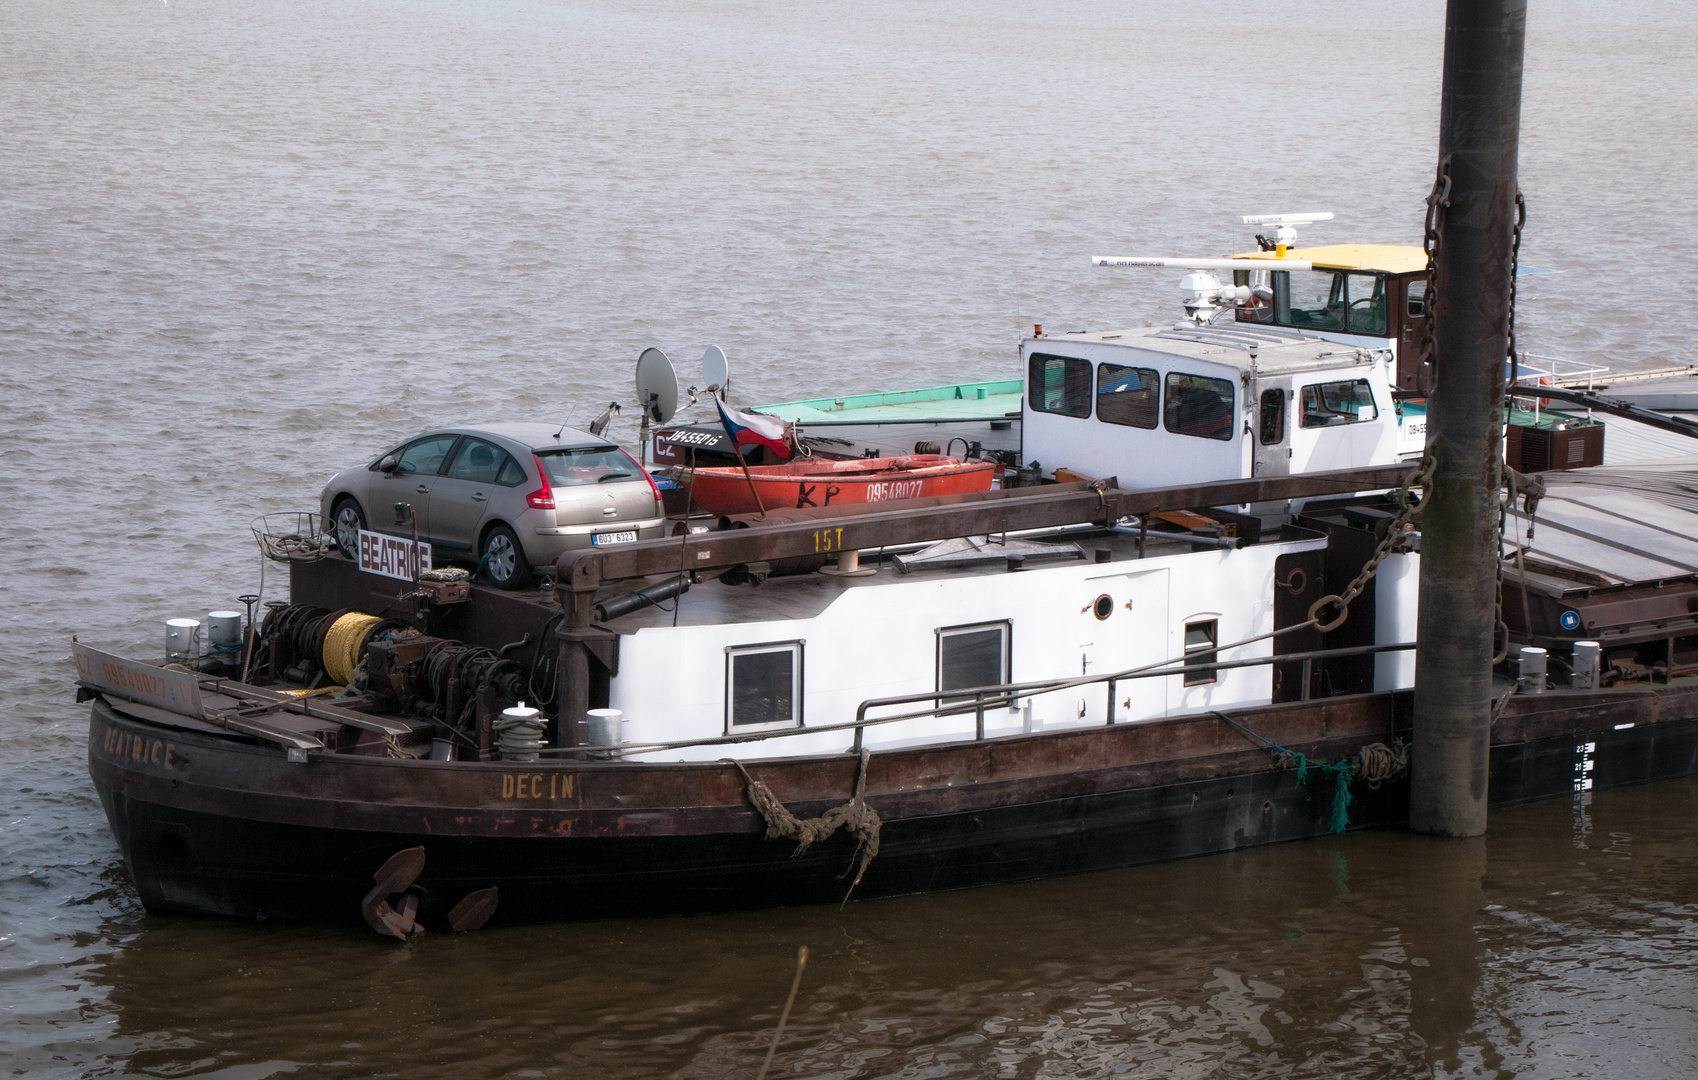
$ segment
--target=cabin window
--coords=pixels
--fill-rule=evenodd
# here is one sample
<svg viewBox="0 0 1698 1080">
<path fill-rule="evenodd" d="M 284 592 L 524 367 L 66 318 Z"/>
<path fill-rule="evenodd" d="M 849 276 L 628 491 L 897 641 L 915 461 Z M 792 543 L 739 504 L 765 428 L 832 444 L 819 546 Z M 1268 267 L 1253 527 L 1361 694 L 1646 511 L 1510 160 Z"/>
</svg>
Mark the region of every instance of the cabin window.
<svg viewBox="0 0 1698 1080">
<path fill-rule="evenodd" d="M 1259 434 L 1261 442 L 1265 445 L 1274 445 L 1283 441 L 1285 434 L 1286 394 L 1283 389 L 1270 389 L 1262 392 L 1260 399 Z"/>
<path fill-rule="evenodd" d="M 1090 362 L 1081 359 L 1034 353 L 1029 360 L 1028 399 L 1033 410 L 1081 418 L 1090 417 L 1092 405 L 1092 376 Z"/>
<path fill-rule="evenodd" d="M 1293 326 L 1337 330 L 1344 329 L 1344 273 L 1318 270 L 1298 271 L 1288 271 L 1288 309 L 1286 322 Z"/>
<path fill-rule="evenodd" d="M 1234 386 L 1230 381 L 1174 372 L 1167 375 L 1164 423 L 1167 430 L 1175 433 L 1219 440 L 1230 440 L 1234 433 Z"/>
<path fill-rule="evenodd" d="M 1184 649 L 1185 667 L 1217 663 L 1217 643 L 1218 620 L 1211 619 L 1186 623 Z M 1187 686 L 1213 683 L 1217 681 L 1217 671 L 1211 670 L 1188 672 L 1184 675 L 1183 684 Z"/>
<path fill-rule="evenodd" d="M 1386 280 L 1382 275 L 1367 273 L 1351 273 L 1346 275 L 1347 329 L 1352 333 L 1374 336 L 1385 336 L 1387 328 Z"/>
<path fill-rule="evenodd" d="M 1300 426 L 1304 429 L 1347 425 L 1377 419 L 1378 412 L 1368 383 L 1364 378 L 1304 386 L 1301 391 L 1302 411 Z"/>
<path fill-rule="evenodd" d="M 466 437 L 455 454 L 446 474 L 447 478 L 469 481 L 480 484 L 495 484 L 511 461 L 506 452 L 482 439 Z"/>
<path fill-rule="evenodd" d="M 802 642 L 796 641 L 726 649 L 726 700 L 727 730 L 761 727 L 794 727 L 802 724 Z"/>
<path fill-rule="evenodd" d="M 1157 427 L 1160 374 L 1154 370 L 1101 362 L 1097 369 L 1096 413 L 1099 420 L 1108 423 L 1150 429 Z"/>
<path fill-rule="evenodd" d="M 1011 652 L 1011 623 L 1005 621 L 943 628 L 937 630 L 937 690 L 944 691 L 1006 684 L 1009 680 Z"/>
</svg>

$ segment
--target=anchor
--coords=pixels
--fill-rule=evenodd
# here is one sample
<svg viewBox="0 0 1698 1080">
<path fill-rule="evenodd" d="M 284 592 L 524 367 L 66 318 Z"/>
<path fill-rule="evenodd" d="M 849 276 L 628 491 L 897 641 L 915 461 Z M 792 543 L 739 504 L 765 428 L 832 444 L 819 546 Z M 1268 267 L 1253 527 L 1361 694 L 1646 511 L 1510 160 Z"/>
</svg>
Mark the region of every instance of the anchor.
<svg viewBox="0 0 1698 1080">
<path fill-rule="evenodd" d="M 408 942 L 416 941 L 427 932 L 417 921 L 418 895 L 407 891 L 422 872 L 425 861 L 425 849 L 420 846 L 402 850 L 392 855 L 374 875 L 375 886 L 361 902 L 361 912 L 367 923 L 380 934 Z M 449 911 L 447 918 L 451 932 L 466 932 L 481 928 L 495 912 L 498 902 L 498 887 L 491 886 L 468 894 Z M 398 893 L 403 894 L 398 907 L 391 907 L 388 898 Z"/>
</svg>

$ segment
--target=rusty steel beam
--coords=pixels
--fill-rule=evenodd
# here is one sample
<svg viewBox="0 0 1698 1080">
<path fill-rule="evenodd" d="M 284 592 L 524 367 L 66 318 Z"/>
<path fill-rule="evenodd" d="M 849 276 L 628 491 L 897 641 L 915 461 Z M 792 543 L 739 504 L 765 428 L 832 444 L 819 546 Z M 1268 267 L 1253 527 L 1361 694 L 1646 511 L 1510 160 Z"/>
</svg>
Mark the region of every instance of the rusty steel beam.
<svg viewBox="0 0 1698 1080">
<path fill-rule="evenodd" d="M 1431 219 L 1434 388 L 1428 397 L 1427 450 L 1436 462 L 1423 511 L 1410 827 L 1417 832 L 1462 838 L 1486 832 L 1493 665 L 1496 632 L 1497 517 L 1517 203 L 1517 159 L 1526 13 L 1526 0 L 1448 0 L 1443 74 L 1438 176 Z"/>
<path fill-rule="evenodd" d="M 1055 527 L 1088 522 L 1107 524 L 1130 515 L 1342 494 L 1395 487 L 1409 477 L 1416 467 L 1403 463 L 1367 468 L 1214 482 L 1139 491 L 1081 489 L 1016 491 L 1001 499 L 915 508 L 900 506 L 857 515 L 781 523 L 767 527 L 728 530 L 568 552 L 557 560 L 557 578 L 562 596 L 592 592 L 608 582 L 659 574 L 676 575 L 682 566 L 691 571 L 719 570 L 747 563 L 1003 532 Z"/>
</svg>

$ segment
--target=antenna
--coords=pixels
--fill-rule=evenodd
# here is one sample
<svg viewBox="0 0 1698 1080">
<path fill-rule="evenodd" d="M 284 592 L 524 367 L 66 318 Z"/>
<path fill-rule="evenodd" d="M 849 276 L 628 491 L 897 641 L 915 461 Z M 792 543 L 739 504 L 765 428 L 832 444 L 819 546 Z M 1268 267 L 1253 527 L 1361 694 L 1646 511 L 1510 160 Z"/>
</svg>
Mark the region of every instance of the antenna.
<svg viewBox="0 0 1698 1080">
<path fill-rule="evenodd" d="M 709 345 L 701 360 L 705 384 L 710 388 L 717 388 L 719 397 L 723 399 L 727 396 L 730 383 L 728 362 L 725 352 L 716 345 Z"/>
<path fill-rule="evenodd" d="M 1282 256 L 1285 248 L 1294 246 L 1298 236 L 1296 226 L 1333 220 L 1334 216 L 1332 212 L 1312 212 L 1283 214 L 1245 215 L 1241 217 L 1242 224 L 1253 226 L 1271 225 L 1275 227 L 1266 232 L 1256 234 L 1256 240 L 1263 251 L 1279 251 Z"/>
<path fill-rule="evenodd" d="M 664 424 L 676 414 L 678 408 L 679 388 L 675 369 L 667 354 L 658 348 L 650 347 L 641 353 L 636 364 L 636 387 L 639 406 L 642 410 L 640 451 L 642 462 L 645 466 L 651 423 Z"/>
</svg>

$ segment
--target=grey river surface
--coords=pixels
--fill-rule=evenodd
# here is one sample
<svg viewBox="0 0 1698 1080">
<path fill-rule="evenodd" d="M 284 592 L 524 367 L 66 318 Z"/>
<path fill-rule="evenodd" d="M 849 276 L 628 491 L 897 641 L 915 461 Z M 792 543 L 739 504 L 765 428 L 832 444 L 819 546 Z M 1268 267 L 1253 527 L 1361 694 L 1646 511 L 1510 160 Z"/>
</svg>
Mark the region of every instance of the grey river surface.
<svg viewBox="0 0 1698 1080">
<path fill-rule="evenodd" d="M 1387 831 L 1032 885 L 815 909 L 506 929 L 397 947 L 356 926 L 284 925 L 147 915 L 138 905 L 84 770 L 85 709 L 72 704 L 70 634 L 117 652 L 157 655 L 163 619 L 216 610 L 259 584 L 249 519 L 272 510 L 314 509 L 323 479 L 393 438 L 446 420 L 589 417 L 628 389 L 640 349 L 666 347 L 689 383 L 709 342 L 731 355 L 736 400 L 753 402 L 1013 375 L 1021 327 L 1095 328 L 1178 316 L 1174 273 L 1091 270 L 1090 254 L 1218 254 L 1250 246 L 1236 213 L 1336 210 L 1307 240 L 1415 242 L 1435 161 L 1443 3 L 886 2 L 9 0 L 0 5 L 0 837 L 0 1070 L 33 1076 L 752 1077 L 804 943 L 814 952 L 774 1077 L 1686 1077 L 1698 1069 L 1698 782 L 1676 782 L 1500 811 L 1484 841 L 1441 843 Z M 1564 272 L 1523 281 L 1520 340 L 1531 350 L 1637 368 L 1693 361 L 1691 258 L 1698 222 L 1698 13 L 1687 3 L 1537 2 L 1529 20 L 1521 175 L 1531 210 L 1523 262 Z"/>
</svg>

